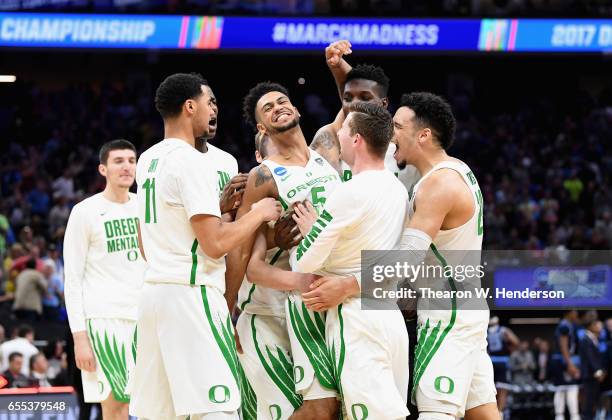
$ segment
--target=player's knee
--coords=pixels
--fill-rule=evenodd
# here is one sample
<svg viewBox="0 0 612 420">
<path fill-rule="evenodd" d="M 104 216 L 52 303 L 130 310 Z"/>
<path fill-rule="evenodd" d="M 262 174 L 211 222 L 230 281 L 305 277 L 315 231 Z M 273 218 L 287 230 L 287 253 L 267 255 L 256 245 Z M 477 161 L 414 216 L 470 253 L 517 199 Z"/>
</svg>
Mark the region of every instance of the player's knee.
<svg viewBox="0 0 612 420">
<path fill-rule="evenodd" d="M 418 418 L 418 420 L 455 420 L 455 417 L 451 415 L 446 413 L 426 412 L 420 412 Z"/>
</svg>

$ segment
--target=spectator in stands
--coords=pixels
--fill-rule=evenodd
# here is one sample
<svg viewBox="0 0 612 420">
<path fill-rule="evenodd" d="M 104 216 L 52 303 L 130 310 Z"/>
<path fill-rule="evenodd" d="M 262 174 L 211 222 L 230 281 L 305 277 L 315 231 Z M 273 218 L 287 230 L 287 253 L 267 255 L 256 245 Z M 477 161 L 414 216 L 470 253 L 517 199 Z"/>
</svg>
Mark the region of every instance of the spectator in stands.
<svg viewBox="0 0 612 420">
<path fill-rule="evenodd" d="M 29 252 L 32 246 L 34 245 L 33 240 L 33 232 L 30 226 L 24 226 L 21 230 L 19 236 L 19 242 L 22 246 L 26 252 Z"/>
<path fill-rule="evenodd" d="M 5 281 L 2 292 L 6 295 L 10 295 L 14 294 L 15 288 L 15 281 L 19 271 L 13 268 L 15 261 L 25 255 L 25 251 L 22 245 L 18 243 L 16 243 L 11 246 L 8 256 L 4 260 L 3 264 L 4 264 Z"/>
<path fill-rule="evenodd" d="M 1 323 L 0 326 L 0 345 L 3 344 L 6 340 L 6 335 L 4 326 Z"/>
<path fill-rule="evenodd" d="M 549 369 L 551 356 L 550 351 L 550 345 L 548 341 L 544 340 L 539 340 L 538 345 L 536 359 L 536 364 L 535 377 L 538 382 L 542 383 L 546 382 L 549 378 Z"/>
<path fill-rule="evenodd" d="M 17 352 L 12 352 L 8 357 L 8 369 L 4 372 L 2 376 L 7 380 L 6 388 L 25 388 L 30 386 L 30 382 L 27 377 L 23 374 L 24 358 L 22 354 Z"/>
<path fill-rule="evenodd" d="M 29 362 L 30 368 L 30 382 L 31 386 L 38 387 L 48 387 L 52 386 L 48 376 L 48 371 L 49 365 L 44 353 L 40 352 L 31 357 Z"/>
<path fill-rule="evenodd" d="M 55 273 L 59 278 L 63 280 L 64 276 L 64 267 L 63 263 L 58 247 L 54 243 L 50 243 L 47 247 L 47 255 L 44 261 L 53 261 L 55 269 Z M 65 227 L 63 226 L 57 229 L 62 229 Z"/>
<path fill-rule="evenodd" d="M 13 306 L 14 313 L 18 319 L 32 322 L 38 320 L 42 314 L 42 301 L 43 297 L 47 291 L 48 283 L 44 276 L 40 272 L 36 270 L 36 261 L 31 259 L 26 262 L 26 269 L 21 272 L 18 276 L 16 282 L 15 300 Z"/>
<path fill-rule="evenodd" d="M 49 379 L 53 380 L 59 375 L 62 370 L 62 359 L 64 354 L 65 354 L 63 342 L 60 340 L 56 339 L 48 342 L 47 346 L 45 349 L 45 355 L 49 363 L 48 374 Z"/>
<path fill-rule="evenodd" d="M 586 326 L 585 335 L 580 342 L 579 349 L 581 368 L 581 374 L 583 382 L 584 392 L 584 400 L 581 412 L 582 420 L 593 420 L 601 395 L 601 385 L 606 375 L 604 360 L 599 348 L 599 336 L 602 329 L 602 325 L 601 321 L 591 319 Z"/>
<path fill-rule="evenodd" d="M 7 369 L 9 364 L 9 355 L 16 352 L 20 354 L 28 360 L 29 360 L 31 356 L 38 353 L 38 349 L 33 345 L 34 337 L 34 331 L 32 327 L 24 324 L 18 327 L 17 332 L 17 337 L 11 340 L 7 341 L 0 345 L 0 353 L 2 365 L 1 366 L 1 370 Z M 29 374 L 29 365 L 24 362 L 22 369 L 22 374 L 27 377 Z"/>
<path fill-rule="evenodd" d="M 516 385 L 524 385 L 533 383 L 533 375 L 536 368 L 536 364 L 532 353 L 529 348 L 529 343 L 526 341 L 521 341 L 518 347 L 518 349 L 513 352 L 510 357 L 510 368 L 512 372 L 512 382 Z"/>
<path fill-rule="evenodd" d="M 64 287 L 62 279 L 55 273 L 55 265 L 54 261 L 47 259 L 44 264 L 43 274 L 48 285 L 47 290 L 42 300 L 43 308 L 43 316 L 45 320 L 54 321 L 60 321 L 60 311 L 64 296 Z"/>
</svg>

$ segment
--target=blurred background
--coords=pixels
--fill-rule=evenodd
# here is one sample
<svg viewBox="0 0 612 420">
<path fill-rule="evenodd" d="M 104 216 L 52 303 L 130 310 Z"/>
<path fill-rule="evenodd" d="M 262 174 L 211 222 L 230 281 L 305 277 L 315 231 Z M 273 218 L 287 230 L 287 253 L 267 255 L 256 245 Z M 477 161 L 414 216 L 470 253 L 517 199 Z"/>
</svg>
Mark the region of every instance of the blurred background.
<svg viewBox="0 0 612 420">
<path fill-rule="evenodd" d="M 37 385 L 77 386 L 63 299 L 62 243 L 65 226 L 73 204 L 102 190 L 105 182 L 97 172 L 99 145 L 116 137 L 131 140 L 141 152 L 163 138 L 163 126 L 152 102 L 156 87 L 169 73 L 198 71 L 209 81 L 219 104 L 219 127 L 213 143 L 237 157 L 242 173 L 255 166 L 252 130 L 242 121 L 241 98 L 259 81 L 270 80 L 285 84 L 302 116 L 301 124 L 308 140 L 340 110 L 340 100 L 324 59 L 324 46 L 344 34 L 355 36 L 350 64 L 369 63 L 381 66 L 390 78 L 390 109 L 393 113 L 402 93 L 427 90 L 447 97 L 458 120 L 456 141 L 449 153 L 465 161 L 477 175 L 485 200 L 485 250 L 526 250 L 536 257 L 576 250 L 609 250 L 612 243 L 612 59 L 612 2 L 608 0 L 291 0 L 1 0 L 0 5 L 0 71 L 7 82 L 0 85 L 0 343 L 22 336 L 42 351 L 33 364 L 48 380 L 48 384 L 30 375 L 18 384 L 0 381 L 0 388 L 14 386 L 34 389 L 27 398 L 35 398 Z M 554 399 L 566 398 L 567 419 L 573 414 L 571 396 L 560 397 L 555 365 L 560 356 L 559 336 L 571 337 L 576 365 L 581 366 L 580 343 L 594 330 L 601 360 L 610 373 L 612 349 L 612 282 L 609 266 L 598 277 L 604 291 L 597 306 L 576 300 L 545 310 L 514 309 L 493 311 L 489 343 L 506 418 L 555 419 Z M 34 320 L 21 320 L 12 308 L 20 274 L 32 258 L 49 289 L 39 296 L 43 310 Z M 126 36 L 91 35 L 84 22 L 98 19 L 137 22 Z M 612 385 L 609 373 L 602 381 L 597 407 L 602 418 L 609 417 L 608 393 Z M 429 28 L 436 37 L 419 41 L 406 34 L 413 25 Z M 58 388 L 58 399 L 72 394 L 70 388 Z M 10 371 L 8 355 L 3 355 L 1 371 Z M 385 39 L 385 24 L 397 35 Z M 584 404 L 584 389 L 576 397 Z"/>
</svg>

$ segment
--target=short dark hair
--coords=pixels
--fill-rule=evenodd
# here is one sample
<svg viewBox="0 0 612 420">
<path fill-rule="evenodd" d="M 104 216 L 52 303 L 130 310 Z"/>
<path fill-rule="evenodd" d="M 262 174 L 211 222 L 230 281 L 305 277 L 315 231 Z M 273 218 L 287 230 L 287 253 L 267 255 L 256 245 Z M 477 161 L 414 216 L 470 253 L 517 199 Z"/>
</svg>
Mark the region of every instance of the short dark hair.
<svg viewBox="0 0 612 420">
<path fill-rule="evenodd" d="M 117 139 L 104 143 L 100 149 L 99 154 L 99 162 L 104 165 L 106 165 L 110 152 L 114 150 L 124 150 L 128 149 L 133 151 L 136 155 L 136 149 L 134 145 L 130 141 L 123 139 Z"/>
<path fill-rule="evenodd" d="M 13 362 L 14 359 L 18 357 L 22 357 L 23 359 L 23 354 L 19 352 L 11 352 L 8 359 L 10 364 L 12 362 Z"/>
<path fill-rule="evenodd" d="M 382 98 L 387 97 L 389 88 L 390 80 L 381 67 L 368 64 L 359 64 L 352 68 L 348 73 L 346 77 L 346 83 L 355 79 L 362 79 L 374 81 L 379 85 L 380 89 L 379 93 Z"/>
<path fill-rule="evenodd" d="M 352 114 L 352 118 L 349 123 L 350 131 L 351 135 L 358 133 L 364 138 L 370 151 L 379 157 L 384 158 L 393 134 L 393 122 L 391 114 L 383 107 L 374 103 L 358 102 L 350 107 L 349 110 Z"/>
<path fill-rule="evenodd" d="M 247 123 L 255 129 L 257 124 L 256 115 L 256 107 L 257 103 L 261 97 L 270 92 L 279 92 L 289 97 L 289 92 L 285 87 L 277 83 L 269 81 L 261 82 L 249 90 L 248 94 L 243 98 L 243 115 Z"/>
<path fill-rule="evenodd" d="M 36 362 L 37 358 L 45 355 L 41 352 L 38 352 L 30 357 L 29 363 L 29 367 L 30 371 L 33 371 L 33 367 L 35 362 Z"/>
<path fill-rule="evenodd" d="M 416 92 L 402 95 L 400 103 L 400 107 L 409 107 L 415 114 L 415 118 L 420 125 L 431 129 L 433 134 L 444 150 L 448 150 L 453 144 L 456 126 L 456 121 L 449 103 L 443 97 L 427 92 Z"/>
<path fill-rule="evenodd" d="M 34 330 L 30 325 L 26 324 L 23 324 L 19 326 L 17 330 L 17 336 L 22 338 L 29 334 L 34 332 Z"/>
<path fill-rule="evenodd" d="M 167 77 L 159 86 L 156 91 L 155 100 L 155 107 L 162 117 L 164 119 L 175 117 L 181 113 L 182 107 L 186 100 L 196 98 L 202 94 L 202 85 L 208 85 L 208 83 L 200 74 L 194 73 L 177 73 Z"/>
</svg>

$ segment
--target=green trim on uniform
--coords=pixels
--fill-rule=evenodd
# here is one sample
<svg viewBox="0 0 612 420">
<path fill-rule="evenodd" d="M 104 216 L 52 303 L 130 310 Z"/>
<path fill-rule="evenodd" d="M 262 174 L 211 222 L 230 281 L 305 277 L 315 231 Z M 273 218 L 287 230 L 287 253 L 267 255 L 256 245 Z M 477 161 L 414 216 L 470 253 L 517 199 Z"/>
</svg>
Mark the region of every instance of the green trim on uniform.
<svg viewBox="0 0 612 420">
<path fill-rule="evenodd" d="M 249 291 L 247 298 L 240 306 L 240 310 L 243 311 L 248 303 L 250 303 L 252 295 L 254 292 L 256 288 L 256 284 L 253 283 Z M 272 258 L 269 264 L 272 265 L 276 263 L 283 251 L 282 249 L 279 249 Z"/>
<path fill-rule="evenodd" d="M 242 368 L 238 360 L 232 324 L 228 313 L 225 321 L 219 316 L 218 322 L 220 329 L 214 322 L 210 308 L 207 295 L 207 286 L 200 286 L 203 305 L 205 313 L 215 340 L 233 376 L 242 396 L 242 415 L 244 420 L 256 420 L 256 404 L 255 395 L 247 380 Z"/>
<path fill-rule="evenodd" d="M 334 374 L 334 364 L 326 344 L 325 335 L 325 323 L 322 317 L 319 313 L 308 310 L 302 301 L 301 312 L 293 301 L 288 300 L 290 320 L 294 332 L 301 346 L 313 367 L 316 375 L 321 385 L 329 389 L 337 390 Z"/>
<path fill-rule="evenodd" d="M 287 210 L 289 207 L 288 205 L 279 194 L 279 200 L 283 208 L 283 210 Z"/>
<path fill-rule="evenodd" d="M 116 337 L 113 334 L 110 338 L 105 330 L 104 335 L 102 339 L 98 331 L 94 331 L 91 325 L 91 320 L 87 321 L 87 331 L 94 351 L 96 355 L 97 361 L 100 365 L 104 374 L 110 385 L 113 396 L 116 401 L 125 403 L 129 403 L 130 397 L 125 393 L 125 389 L 127 382 L 127 370 L 125 344 L 123 343 L 118 344 Z"/>
<path fill-rule="evenodd" d="M 134 330 L 134 334 L 132 344 L 132 355 L 134 363 L 135 364 L 136 363 L 137 345 L 137 327 L 135 327 Z"/>
<path fill-rule="evenodd" d="M 453 294 L 451 301 L 451 318 L 439 337 L 441 322 L 440 320 L 428 336 L 427 333 L 430 327 L 429 320 L 426 321 L 426 326 L 419 331 L 418 343 L 415 353 L 415 358 L 414 379 L 412 393 L 412 398 L 415 397 L 419 382 L 425 370 L 446 337 L 453 327 L 456 319 L 457 306 L 456 305 L 456 299 Z M 448 265 L 445 259 L 437 249 L 433 243 L 429 246 L 439 262 L 443 265 L 446 274 Z M 456 288 L 454 280 L 451 276 L 446 276 L 452 290 L 456 292 Z"/>
<path fill-rule="evenodd" d="M 198 242 L 197 238 L 195 238 L 193 243 L 191 249 L 192 264 L 190 278 L 190 285 L 195 285 L 196 278 L 197 266 L 198 263 L 196 251 L 198 246 Z"/>
<path fill-rule="evenodd" d="M 251 322 L 252 337 L 256 351 L 262 365 L 270 378 L 295 409 L 299 408 L 303 402 L 303 397 L 295 392 L 295 382 L 293 376 L 293 363 L 286 356 L 280 347 L 276 346 L 276 356 L 272 353 L 267 345 L 265 347 L 266 353 L 272 365 L 270 366 L 264 356 L 258 344 L 255 322 L 256 315 L 251 315 Z"/>
<path fill-rule="evenodd" d="M 345 357 L 345 350 L 344 327 L 344 322 L 342 314 L 342 304 L 339 304 L 337 309 L 340 326 L 340 346 L 338 358 L 336 363 L 336 354 L 335 341 L 332 345 L 331 350 L 330 348 L 331 355 L 334 360 L 333 369 L 334 367 L 334 376 L 336 380 L 336 384 L 342 400 L 343 396 L 343 393 L 341 381 L 341 375 L 343 368 Z"/>
</svg>

